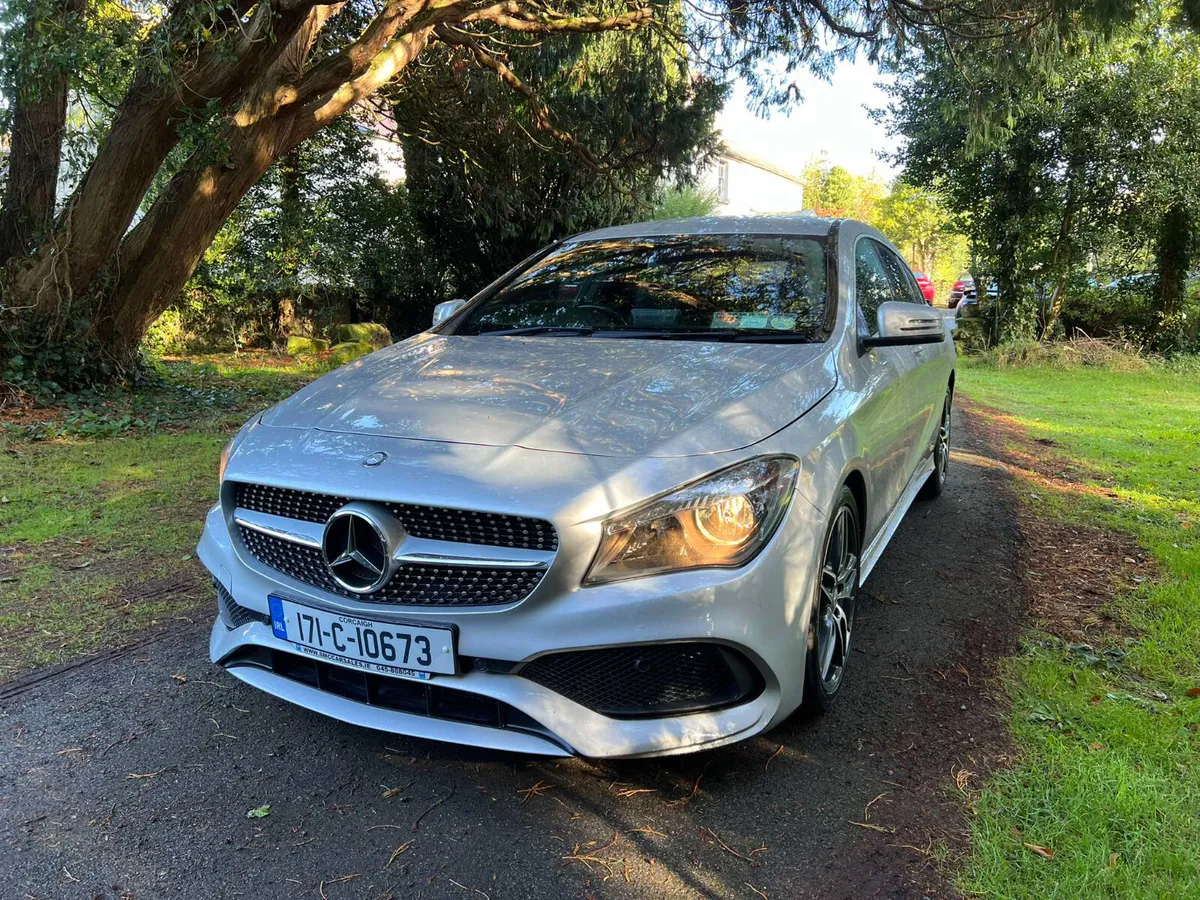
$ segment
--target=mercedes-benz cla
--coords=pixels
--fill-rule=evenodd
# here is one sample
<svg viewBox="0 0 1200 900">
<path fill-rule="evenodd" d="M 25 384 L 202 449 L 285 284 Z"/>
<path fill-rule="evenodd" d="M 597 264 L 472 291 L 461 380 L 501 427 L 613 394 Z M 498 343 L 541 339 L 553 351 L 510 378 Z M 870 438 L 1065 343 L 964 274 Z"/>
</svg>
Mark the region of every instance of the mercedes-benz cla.
<svg viewBox="0 0 1200 900">
<path fill-rule="evenodd" d="M 914 497 L 937 497 L 946 477 L 955 355 L 942 318 L 926 304 L 908 266 L 882 235 L 857 222 L 799 218 L 709 218 L 607 228 L 553 244 L 465 302 L 441 304 L 433 328 L 328 374 L 243 426 L 222 455 L 220 502 L 209 512 L 198 552 L 217 586 L 220 615 L 211 632 L 210 657 L 238 678 L 275 696 L 344 721 L 396 733 L 536 754 L 630 756 L 685 752 L 748 738 L 783 720 L 803 703 L 817 711 L 830 707 L 848 675 L 859 590 Z"/>
</svg>

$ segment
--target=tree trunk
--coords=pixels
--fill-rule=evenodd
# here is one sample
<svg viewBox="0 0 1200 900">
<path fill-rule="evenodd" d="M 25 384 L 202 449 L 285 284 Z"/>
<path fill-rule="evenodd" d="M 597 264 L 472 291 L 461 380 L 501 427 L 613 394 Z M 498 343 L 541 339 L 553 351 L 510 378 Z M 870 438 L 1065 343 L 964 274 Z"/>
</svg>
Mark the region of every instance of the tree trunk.
<svg viewBox="0 0 1200 900">
<path fill-rule="evenodd" d="M 360 99 L 359 92 L 345 85 L 303 107 L 283 106 L 291 97 L 290 85 L 284 78 L 268 82 L 229 120 L 219 142 L 226 152 L 225 160 L 216 165 L 199 162 L 210 158 L 206 148 L 197 152 L 190 163 L 171 180 L 146 215 L 127 236 L 119 251 L 118 268 L 121 274 L 107 308 L 97 322 L 98 335 L 119 361 L 131 359 L 150 324 L 167 308 L 187 282 L 218 231 L 253 184 L 277 161 Z M 371 69 L 371 75 L 385 81 L 403 68 L 424 48 L 432 29 L 426 27 L 398 39 L 392 53 L 394 67 L 389 71 Z M 330 10 L 322 6 L 312 13 L 313 22 L 293 40 L 298 44 L 314 40 Z M 298 70 L 304 61 L 293 48 L 280 64 Z"/>
<path fill-rule="evenodd" d="M 1158 295 L 1160 323 L 1164 324 L 1181 312 L 1186 276 L 1190 263 L 1193 225 L 1189 211 L 1182 203 L 1176 203 L 1162 215 L 1156 252 L 1159 277 Z"/>
<path fill-rule="evenodd" d="M 53 232 L 43 242 L 27 265 L 15 274 L 8 288 L 14 304 L 34 308 L 38 317 L 48 321 L 51 337 L 57 331 L 55 324 L 69 321 L 74 300 L 90 288 L 98 273 L 111 261 L 157 173 L 179 140 L 177 125 L 211 99 L 227 99 L 243 89 L 246 74 L 277 59 L 309 16 L 307 12 L 288 13 L 274 20 L 269 4 L 262 4 L 237 47 L 221 47 L 192 61 L 176 82 L 152 71 L 136 75 L 89 170 L 60 215 Z M 186 84 L 187 96 L 181 95 L 179 84 Z"/>
<path fill-rule="evenodd" d="M 1050 339 L 1061 312 L 1062 303 L 1067 282 L 1069 277 L 1072 252 L 1072 238 L 1075 216 L 1078 200 L 1077 180 L 1078 168 L 1072 160 L 1068 173 L 1067 197 L 1051 259 L 1051 271 L 1057 274 L 1057 281 L 1047 309 L 1040 339 L 1044 342 Z"/>
<path fill-rule="evenodd" d="M 29 73 L 17 82 L 14 99 L 7 181 L 0 216 L 0 265 L 11 258 L 23 256 L 30 252 L 38 238 L 48 230 L 53 221 L 69 88 L 69 72 L 52 62 L 45 71 Z M 60 26 L 68 25 L 67 19 L 79 13 L 84 8 L 84 0 L 61 0 L 52 10 Z M 26 33 L 22 39 L 26 47 L 36 45 L 39 20 L 31 19 L 24 24 Z"/>
</svg>

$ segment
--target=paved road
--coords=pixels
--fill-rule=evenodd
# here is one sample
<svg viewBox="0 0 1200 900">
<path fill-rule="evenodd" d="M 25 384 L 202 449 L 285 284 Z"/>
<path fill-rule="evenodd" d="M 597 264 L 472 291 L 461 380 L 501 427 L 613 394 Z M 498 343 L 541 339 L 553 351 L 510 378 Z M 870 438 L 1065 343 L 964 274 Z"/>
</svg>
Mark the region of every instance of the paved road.
<svg viewBox="0 0 1200 900">
<path fill-rule="evenodd" d="M 989 658 L 1012 645 L 1018 597 L 1011 573 L 1017 533 L 1003 500 L 1004 476 L 961 455 L 943 499 L 914 508 L 872 578 L 857 630 L 855 663 L 838 710 L 819 722 L 795 717 L 775 732 L 731 748 L 678 759 L 619 763 L 532 760 L 428 743 L 345 726 L 256 693 L 205 662 L 206 629 L 198 628 L 0 694 L 0 896 L 72 898 L 488 898 L 901 897 L 945 894 L 920 848 L 933 838 L 961 835 L 964 818 L 952 795 L 955 772 L 978 772 L 1004 743 L 998 715 L 983 681 Z M 249 809 L 269 803 L 267 817 L 247 818 Z"/>
</svg>

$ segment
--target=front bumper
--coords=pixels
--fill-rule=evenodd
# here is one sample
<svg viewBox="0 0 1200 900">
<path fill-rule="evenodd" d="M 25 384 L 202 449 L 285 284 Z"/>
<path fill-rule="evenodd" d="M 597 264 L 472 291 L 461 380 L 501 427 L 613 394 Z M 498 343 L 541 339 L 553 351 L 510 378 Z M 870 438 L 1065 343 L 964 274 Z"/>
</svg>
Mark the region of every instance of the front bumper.
<svg viewBox="0 0 1200 900">
<path fill-rule="evenodd" d="M 770 727 L 794 710 L 802 696 L 805 644 L 815 565 L 824 522 L 807 502 L 796 496 L 784 522 L 765 551 L 739 570 L 697 570 L 582 589 L 575 577 L 554 577 L 557 561 L 542 586 L 523 602 L 499 609 L 424 609 L 350 600 L 292 580 L 249 557 L 231 532 L 226 514 L 219 505 L 209 512 L 198 550 L 200 559 L 237 604 L 261 614 L 268 613 L 267 594 L 280 594 L 319 608 L 378 620 L 457 627 L 460 675 L 434 677 L 433 684 L 496 700 L 539 723 L 541 731 L 486 726 L 383 708 L 343 697 L 255 666 L 229 666 L 232 675 L 277 697 L 343 721 L 388 732 L 530 754 L 629 757 L 689 752 L 745 739 Z M 610 718 L 517 674 L 474 669 L 473 658 L 523 662 L 547 653 L 672 641 L 708 641 L 733 647 L 746 657 L 762 678 L 762 689 L 749 701 L 727 708 L 652 719 Z M 253 647 L 293 652 L 293 646 L 276 638 L 268 625 L 252 622 L 231 628 L 218 618 L 210 639 L 210 659 L 224 665 Z"/>
</svg>

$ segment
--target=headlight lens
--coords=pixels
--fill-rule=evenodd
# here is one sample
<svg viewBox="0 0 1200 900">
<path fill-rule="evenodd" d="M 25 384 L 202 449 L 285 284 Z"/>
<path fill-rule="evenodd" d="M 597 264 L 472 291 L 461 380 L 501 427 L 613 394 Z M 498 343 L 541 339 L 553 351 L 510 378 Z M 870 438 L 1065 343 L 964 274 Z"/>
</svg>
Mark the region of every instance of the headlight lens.
<svg viewBox="0 0 1200 900">
<path fill-rule="evenodd" d="M 228 464 L 233 444 L 233 438 L 226 443 L 221 452 L 218 473 L 218 483 L 223 482 L 225 474 Z"/>
<path fill-rule="evenodd" d="M 256 415 L 243 426 L 223 448 L 221 452 L 218 470 L 218 483 L 223 482 L 228 464 L 234 450 L 246 436 L 252 430 L 260 424 L 265 412 Z"/>
<path fill-rule="evenodd" d="M 798 462 L 790 456 L 768 456 L 741 463 L 614 516 L 604 523 L 601 545 L 583 584 L 591 585 L 699 567 L 735 567 L 746 563 L 770 540 L 790 502 L 798 470 Z"/>
</svg>

